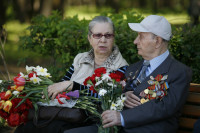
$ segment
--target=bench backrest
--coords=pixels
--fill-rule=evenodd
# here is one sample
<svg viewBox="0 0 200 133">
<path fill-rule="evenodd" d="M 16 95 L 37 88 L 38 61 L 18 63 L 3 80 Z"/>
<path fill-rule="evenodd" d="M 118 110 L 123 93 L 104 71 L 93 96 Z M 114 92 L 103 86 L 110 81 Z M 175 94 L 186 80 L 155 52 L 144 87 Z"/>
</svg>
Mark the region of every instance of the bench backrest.
<svg viewBox="0 0 200 133">
<path fill-rule="evenodd" d="M 193 128 L 194 124 L 197 120 L 198 119 L 200 118 L 200 84 L 194 84 L 192 83 L 190 84 L 189 95 L 187 99 L 186 103 L 183 108 L 182 114 L 180 120 L 178 133 L 191 133 L 193 132 Z"/>
</svg>

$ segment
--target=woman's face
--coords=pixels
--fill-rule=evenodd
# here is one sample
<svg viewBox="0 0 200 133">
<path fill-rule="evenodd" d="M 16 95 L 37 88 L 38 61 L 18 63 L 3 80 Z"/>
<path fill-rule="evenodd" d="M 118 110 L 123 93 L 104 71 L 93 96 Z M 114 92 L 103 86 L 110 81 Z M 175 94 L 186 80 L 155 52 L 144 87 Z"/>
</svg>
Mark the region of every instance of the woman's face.
<svg viewBox="0 0 200 133">
<path fill-rule="evenodd" d="M 88 41 L 89 39 L 90 44 L 93 48 L 94 50 L 94 54 L 97 55 L 104 55 L 109 56 L 112 52 L 112 50 L 114 42 L 114 36 L 113 29 L 110 23 L 96 23 L 94 27 L 91 29 L 92 35 L 90 36 L 88 36 Z"/>
</svg>

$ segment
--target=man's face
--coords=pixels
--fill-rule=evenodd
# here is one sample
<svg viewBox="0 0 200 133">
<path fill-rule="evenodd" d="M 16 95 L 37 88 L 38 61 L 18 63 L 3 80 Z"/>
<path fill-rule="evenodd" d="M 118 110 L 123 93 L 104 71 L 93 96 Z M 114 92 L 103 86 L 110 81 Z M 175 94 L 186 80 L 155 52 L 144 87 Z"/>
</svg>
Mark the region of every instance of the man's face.
<svg viewBox="0 0 200 133">
<path fill-rule="evenodd" d="M 134 41 L 134 43 L 137 47 L 138 51 L 138 54 L 142 56 L 144 59 L 149 60 L 153 59 L 155 53 L 156 47 L 156 41 L 155 37 L 152 33 L 146 32 L 138 32 L 138 36 L 137 37 Z"/>
</svg>

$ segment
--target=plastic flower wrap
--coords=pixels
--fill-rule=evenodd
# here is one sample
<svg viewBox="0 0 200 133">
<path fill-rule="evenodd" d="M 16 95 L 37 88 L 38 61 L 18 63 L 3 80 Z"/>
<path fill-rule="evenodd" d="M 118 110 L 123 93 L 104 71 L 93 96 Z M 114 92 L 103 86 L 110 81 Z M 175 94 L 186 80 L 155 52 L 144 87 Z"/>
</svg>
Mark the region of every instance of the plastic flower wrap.
<svg viewBox="0 0 200 133">
<path fill-rule="evenodd" d="M 123 73 L 116 71 L 118 72 L 112 73 L 106 72 L 106 69 L 102 67 L 103 68 L 100 68 L 96 69 L 93 75 L 85 79 L 84 84 L 85 85 L 89 86 L 91 91 L 94 93 L 98 93 L 98 94 L 100 97 L 101 104 L 101 108 L 103 111 L 108 110 L 115 110 L 119 111 L 123 109 L 125 97 L 122 93 L 124 83 L 121 81 L 123 74 Z M 98 132 L 101 133 L 109 133 L 111 129 L 112 128 L 107 128 L 105 129 L 101 126 L 100 125 Z M 112 130 L 112 131 L 117 132 L 117 128 L 115 125 L 114 127 Z"/>
<path fill-rule="evenodd" d="M 53 83 L 49 78 L 51 77 L 49 73 L 47 73 L 47 69 L 39 66 L 35 67 L 30 67 L 26 66 L 26 70 L 27 72 L 28 73 L 24 74 L 20 72 L 17 77 L 13 77 L 13 81 L 6 81 L 0 80 L 0 91 L 1 89 L 0 96 L 0 116 L 7 121 L 8 125 L 14 127 L 26 122 L 27 120 L 28 113 L 29 109 L 34 107 L 37 108 L 37 102 L 41 101 L 42 102 L 48 102 L 49 100 L 47 92 L 47 87 Z M 45 95 L 46 99 L 42 99 L 42 95 Z"/>
</svg>

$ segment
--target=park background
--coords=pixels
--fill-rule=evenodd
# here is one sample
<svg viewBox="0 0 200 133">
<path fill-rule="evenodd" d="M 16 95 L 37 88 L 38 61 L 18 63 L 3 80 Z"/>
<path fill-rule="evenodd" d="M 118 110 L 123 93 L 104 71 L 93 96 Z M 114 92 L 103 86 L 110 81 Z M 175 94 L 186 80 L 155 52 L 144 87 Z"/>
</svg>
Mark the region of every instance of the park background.
<svg viewBox="0 0 200 133">
<path fill-rule="evenodd" d="M 52 75 L 55 82 L 60 80 L 60 79 L 71 64 L 75 55 L 80 52 L 88 51 L 90 48 L 87 38 L 87 27 L 89 22 L 94 16 L 101 15 L 109 16 L 113 21 L 116 27 L 115 38 L 115 42 L 119 47 L 124 57 L 128 62 L 129 64 L 138 61 L 141 57 L 137 56 L 137 50 L 133 43 L 133 41 L 137 34 L 130 30 L 127 24 L 129 22 L 140 22 L 145 17 L 151 14 L 163 15 L 172 24 L 173 32 L 173 36 L 169 47 L 172 54 L 176 59 L 191 67 L 193 71 L 192 83 L 200 83 L 200 27 L 199 23 L 200 5 L 200 0 L 0 0 L 0 20 L 1 30 L 0 34 L 1 42 L 0 51 L 6 58 L 0 60 L 0 80 L 5 80 L 9 79 L 8 72 L 10 73 L 10 80 L 20 72 L 25 72 L 25 66 L 42 66 L 47 68 Z M 1 120 L 0 129 L 3 131 L 6 125 Z M 5 67 L 4 61 L 8 65 Z"/>
</svg>

